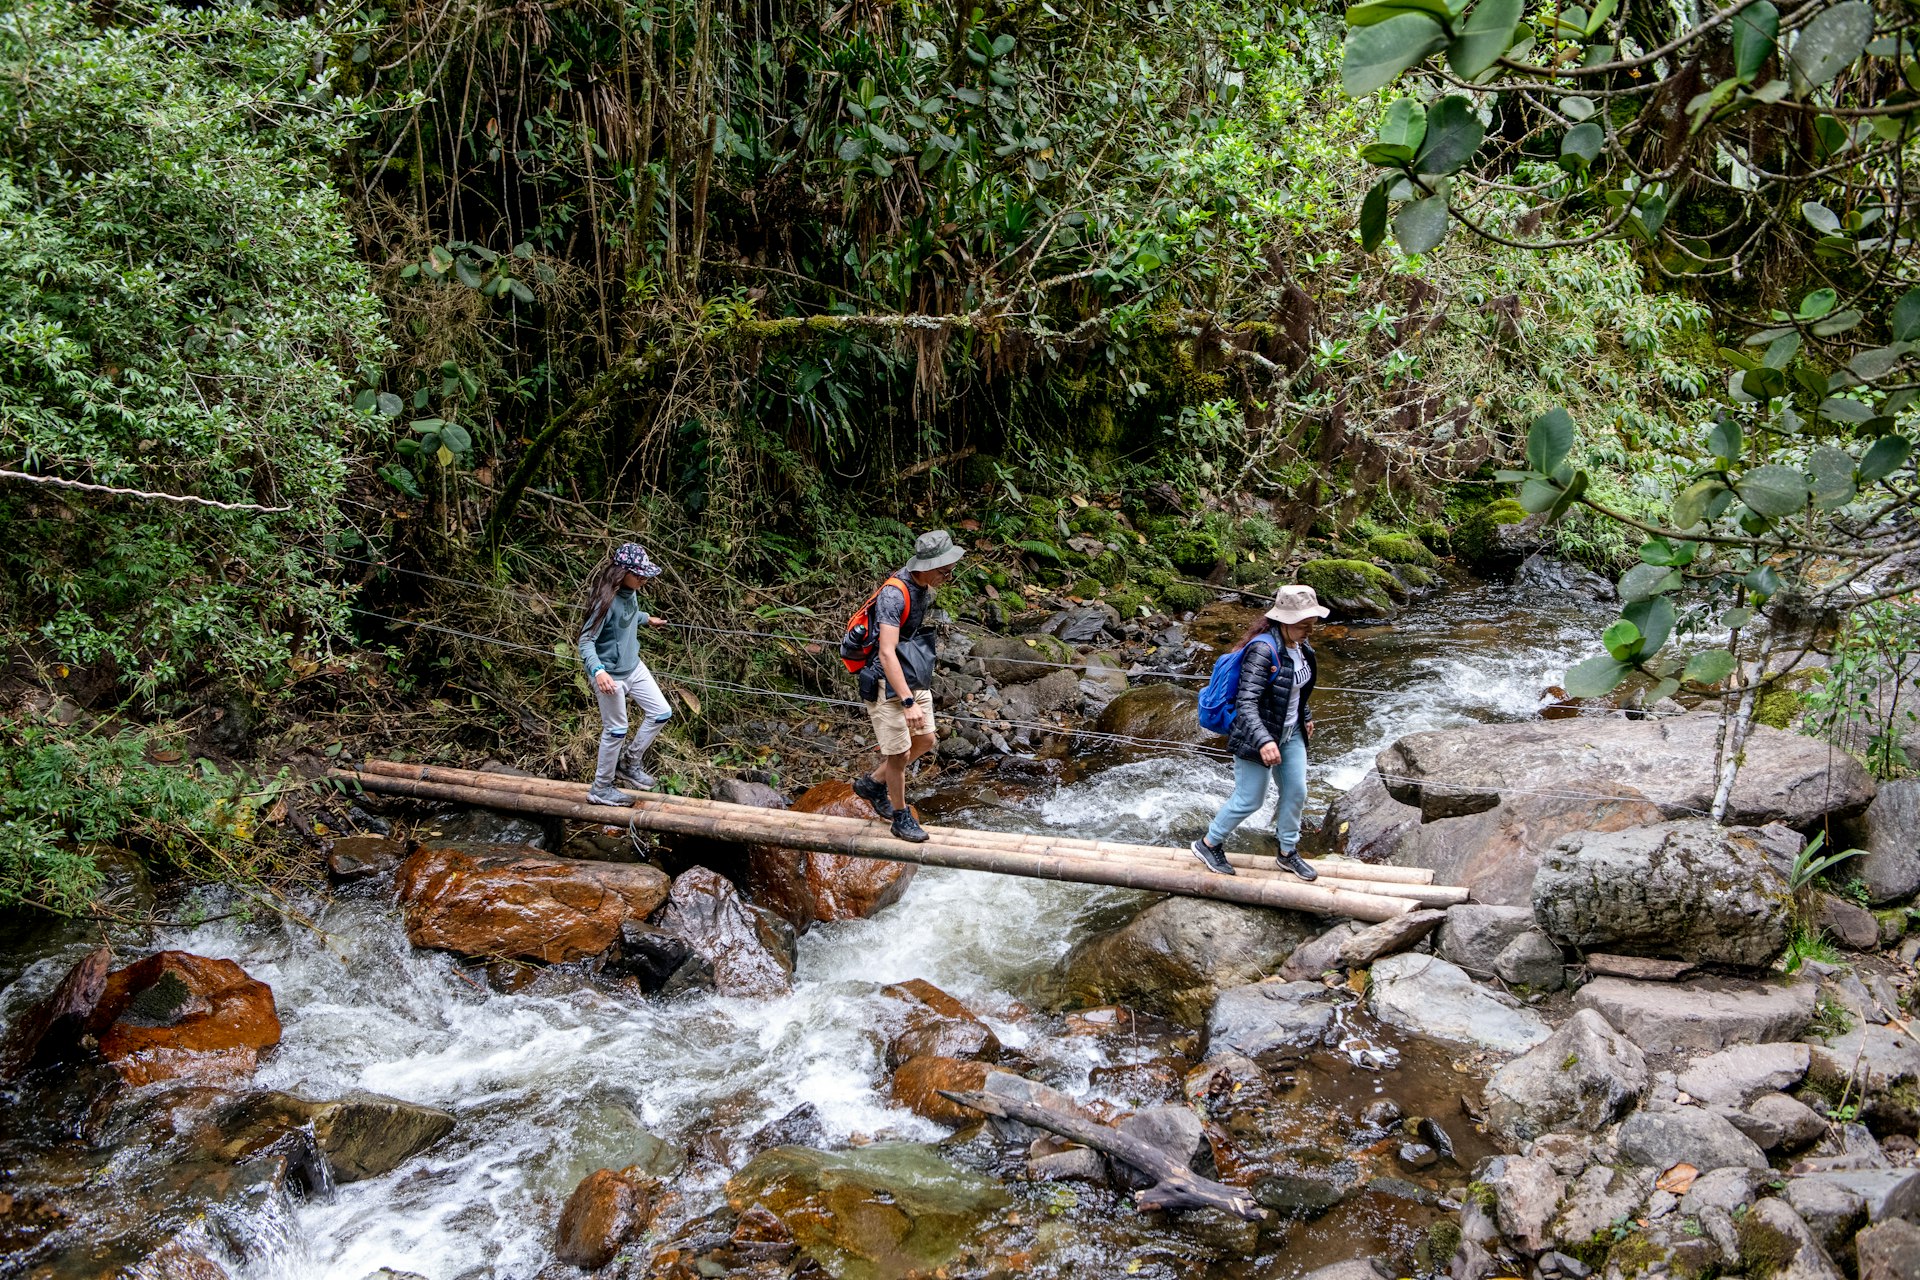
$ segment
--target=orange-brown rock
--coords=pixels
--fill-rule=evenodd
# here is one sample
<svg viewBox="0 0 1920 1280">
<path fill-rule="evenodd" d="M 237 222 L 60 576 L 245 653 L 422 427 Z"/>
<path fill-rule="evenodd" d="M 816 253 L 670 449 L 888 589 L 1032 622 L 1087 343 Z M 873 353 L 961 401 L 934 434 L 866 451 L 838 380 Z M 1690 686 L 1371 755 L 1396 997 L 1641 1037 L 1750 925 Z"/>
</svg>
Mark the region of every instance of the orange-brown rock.
<svg viewBox="0 0 1920 1280">
<path fill-rule="evenodd" d="M 100 1051 L 130 1084 L 185 1077 L 206 1081 L 238 1079 L 252 1073 L 261 1051 L 279 1043 L 281 1028 L 270 987 L 248 976 L 237 963 L 177 951 L 162 951 L 110 974 L 87 1026 L 98 1039 Z"/>
<path fill-rule="evenodd" d="M 802 931 L 817 922 L 865 918 L 898 900 L 914 876 L 916 865 L 796 849 L 785 846 L 755 845 L 749 849 L 749 889 L 755 900 L 773 909 Z M 875 812 L 842 780 L 833 780 L 816 785 L 796 799 L 791 811 L 873 820 Z"/>
<path fill-rule="evenodd" d="M 614 1258 L 623 1244 L 643 1232 L 652 1220 L 659 1183 L 634 1167 L 618 1171 L 603 1168 L 589 1175 L 575 1188 L 560 1217 L 555 1246 L 556 1256 L 562 1261 L 592 1271 L 604 1266 Z"/>
<path fill-rule="evenodd" d="M 499 852 L 424 846 L 405 860 L 395 878 L 409 940 L 414 944 L 478 957 L 519 958 L 558 964 L 600 955 L 617 941 L 623 921 L 646 918 L 667 897 L 668 877 L 655 867 L 557 858 L 503 846 Z"/>
<path fill-rule="evenodd" d="M 104 991 L 111 964 L 111 949 L 102 946 L 88 953 L 71 968 L 54 990 L 16 1017 L 0 1045 L 0 1075 L 12 1075 L 28 1069 L 61 1061 L 73 1052 Z"/>
<path fill-rule="evenodd" d="M 723 995 L 768 995 L 789 991 L 793 966 L 790 934 L 771 912 L 744 902 L 731 881 L 706 867 L 695 866 L 673 879 L 666 907 L 657 921 L 659 928 L 683 940 L 712 967 L 714 991 Z"/>
<path fill-rule="evenodd" d="M 998 1060 L 1002 1047 L 993 1031 L 965 1005 L 924 979 L 915 979 L 883 988 L 883 994 L 903 1003 L 907 1010 L 902 1028 L 888 1041 L 887 1064 L 892 1067 L 916 1057 L 929 1055 L 958 1059 Z"/>
<path fill-rule="evenodd" d="M 890 1096 L 895 1103 L 929 1120 L 958 1128 L 979 1120 L 979 1115 L 941 1096 L 939 1091 L 975 1091 L 982 1088 L 989 1073 L 1003 1069 L 978 1061 L 969 1061 L 934 1055 L 925 1055 L 908 1060 L 893 1073 Z"/>
</svg>

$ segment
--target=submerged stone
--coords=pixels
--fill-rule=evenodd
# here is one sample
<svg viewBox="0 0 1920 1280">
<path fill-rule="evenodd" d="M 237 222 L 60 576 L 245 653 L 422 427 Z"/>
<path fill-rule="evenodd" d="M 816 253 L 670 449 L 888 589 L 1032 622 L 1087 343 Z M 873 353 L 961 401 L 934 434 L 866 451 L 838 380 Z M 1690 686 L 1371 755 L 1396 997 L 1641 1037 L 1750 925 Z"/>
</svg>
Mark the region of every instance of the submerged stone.
<svg viewBox="0 0 1920 1280">
<path fill-rule="evenodd" d="M 948 1163 L 928 1147 L 911 1144 L 882 1144 L 856 1150 L 832 1153 L 785 1146 L 759 1155 L 727 1183 L 726 1196 L 736 1213 L 761 1207 L 784 1224 L 793 1241 L 835 1280 L 886 1280 L 935 1270 L 953 1257 L 960 1245 L 1009 1201 L 999 1183 Z"/>
</svg>

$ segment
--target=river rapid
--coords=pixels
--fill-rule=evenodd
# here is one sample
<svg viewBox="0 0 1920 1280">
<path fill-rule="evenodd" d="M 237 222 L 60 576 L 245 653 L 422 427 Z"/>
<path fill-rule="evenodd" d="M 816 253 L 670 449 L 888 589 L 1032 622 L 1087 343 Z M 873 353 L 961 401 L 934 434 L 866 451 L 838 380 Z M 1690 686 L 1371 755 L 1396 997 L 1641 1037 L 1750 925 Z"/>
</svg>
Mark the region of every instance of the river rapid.
<svg viewBox="0 0 1920 1280">
<path fill-rule="evenodd" d="M 900 902 L 868 920 L 817 926 L 801 939 L 792 994 L 766 1001 L 698 996 L 636 1005 L 556 970 L 515 994 L 495 993 L 446 955 L 410 949 L 391 901 L 381 896 L 313 904 L 323 934 L 275 921 L 169 930 L 156 944 L 234 960 L 272 987 L 285 1031 L 256 1083 L 320 1098 L 362 1089 L 450 1109 L 459 1119 L 452 1136 L 395 1172 L 295 1205 L 282 1221 L 260 1223 L 236 1273 L 254 1280 L 363 1280 L 384 1266 L 438 1280 L 523 1280 L 550 1264 L 553 1228 L 566 1195 L 592 1169 L 629 1164 L 645 1129 L 677 1149 L 697 1140 L 735 1140 L 808 1103 L 835 1145 L 878 1137 L 937 1142 L 946 1131 L 889 1103 L 880 1021 L 883 984 L 923 977 L 970 1005 L 1047 1081 L 1082 1099 L 1130 1100 L 1105 1089 L 1098 1069 L 1144 1058 L 1152 1048 L 1117 1037 L 1061 1034 L 1060 1019 L 1030 1009 L 1034 985 L 1078 939 L 1140 898 L 1127 891 L 923 868 Z M 1358 629 L 1324 640 L 1309 818 L 1362 776 L 1378 748 L 1410 731 L 1535 714 L 1542 690 L 1593 646 L 1601 606 L 1476 586 L 1420 601 L 1391 626 Z M 1231 788 L 1223 760 L 1189 754 L 1086 763 L 1031 789 L 978 789 L 935 798 L 942 821 L 1163 843 L 1189 840 Z M 1364 1251 L 1369 1233 L 1391 1233 L 1394 1223 L 1335 1217 L 1307 1227 L 1254 1274 L 1284 1276 Z M 1037 1267 L 1044 1274 L 1119 1274 L 1127 1263 L 1092 1237 Z M 720 1205 L 723 1174 L 688 1174 L 679 1180 L 682 1222 Z M 1365 1065 L 1327 1085 L 1352 1091 L 1418 1090 L 1419 1082 Z M 29 968 L 24 985 L 43 990 L 66 953 Z M 1431 1056 L 1401 1053 L 1401 1073 Z"/>
</svg>

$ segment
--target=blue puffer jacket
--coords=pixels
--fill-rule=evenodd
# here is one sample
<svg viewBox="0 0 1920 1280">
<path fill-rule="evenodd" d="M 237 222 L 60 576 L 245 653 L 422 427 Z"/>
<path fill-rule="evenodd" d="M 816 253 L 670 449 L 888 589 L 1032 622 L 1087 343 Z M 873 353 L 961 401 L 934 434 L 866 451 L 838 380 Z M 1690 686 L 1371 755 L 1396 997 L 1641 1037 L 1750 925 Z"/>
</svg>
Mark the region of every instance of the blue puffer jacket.
<svg viewBox="0 0 1920 1280">
<path fill-rule="evenodd" d="M 1227 742 L 1237 758 L 1259 761 L 1261 749 L 1267 742 L 1278 742 L 1284 726 L 1293 684 L 1293 663 L 1284 659 L 1285 645 L 1276 626 L 1267 630 L 1272 646 L 1257 639 L 1245 647 L 1235 704 L 1236 713 Z M 1317 680 L 1317 658 L 1311 645 L 1304 642 L 1300 646 L 1306 658 L 1307 676 L 1301 695 L 1299 715 L 1302 725 L 1311 726 L 1310 699 Z"/>
</svg>

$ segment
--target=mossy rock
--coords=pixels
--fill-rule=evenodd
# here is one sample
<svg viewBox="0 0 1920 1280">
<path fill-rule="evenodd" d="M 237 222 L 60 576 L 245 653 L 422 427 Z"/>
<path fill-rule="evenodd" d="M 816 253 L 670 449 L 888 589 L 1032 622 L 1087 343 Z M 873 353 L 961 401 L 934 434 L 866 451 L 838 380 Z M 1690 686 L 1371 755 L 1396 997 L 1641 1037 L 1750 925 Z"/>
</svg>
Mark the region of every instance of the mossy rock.
<svg viewBox="0 0 1920 1280">
<path fill-rule="evenodd" d="M 1161 549 L 1176 568 L 1186 573 L 1200 575 L 1210 572 L 1224 556 L 1221 540 L 1210 531 L 1203 529 L 1184 529 L 1163 544 Z"/>
<path fill-rule="evenodd" d="M 1408 563 L 1403 563 L 1392 566 L 1392 572 L 1403 585 L 1410 590 L 1424 589 L 1432 586 L 1435 580 L 1434 575 L 1419 565 Z"/>
<path fill-rule="evenodd" d="M 1411 565 L 1423 567 L 1431 567 L 1437 564 L 1437 557 L 1418 538 L 1408 534 L 1383 534 L 1369 540 L 1367 550 L 1374 559 L 1393 565 Z"/>
<path fill-rule="evenodd" d="M 1393 597 L 1405 592 L 1400 582 L 1384 569 L 1364 561 L 1340 559 L 1320 559 L 1307 562 L 1298 570 L 1298 580 L 1313 588 L 1321 603 L 1341 616 L 1351 618 L 1391 618 L 1398 612 Z"/>
<path fill-rule="evenodd" d="M 952 617 L 970 616 L 973 612 L 977 599 L 976 593 L 968 586 L 958 583 L 953 583 L 935 590 L 936 605 Z"/>
<path fill-rule="evenodd" d="M 1069 523 L 1071 529 L 1076 533 L 1097 536 L 1105 536 L 1115 528 L 1115 522 L 1112 513 L 1104 508 L 1091 506 L 1080 509 Z"/>
<path fill-rule="evenodd" d="M 1451 540 L 1455 555 L 1478 571 L 1502 571 L 1511 569 L 1540 545 L 1527 512 L 1515 500 L 1503 498 L 1483 506 L 1471 514 L 1455 531 Z"/>
<path fill-rule="evenodd" d="M 1798 690 L 1776 686 L 1765 693 L 1757 700 L 1752 717 L 1754 723 L 1785 731 L 1793 729 L 1798 723 L 1804 713 L 1804 697 Z"/>
<path fill-rule="evenodd" d="M 1234 586 L 1247 586 L 1263 582 L 1272 577 L 1271 566 L 1257 562 L 1241 561 L 1235 564 L 1231 577 Z"/>
<path fill-rule="evenodd" d="M 1149 598 L 1146 592 L 1130 584 L 1122 584 L 1106 592 L 1104 599 L 1110 605 L 1125 619 L 1138 618 L 1141 607 L 1149 604 Z"/>
<path fill-rule="evenodd" d="M 1213 599 L 1213 593 L 1204 586 L 1175 580 L 1160 589 L 1160 598 L 1170 612 L 1181 613 L 1200 610 Z"/>
</svg>

